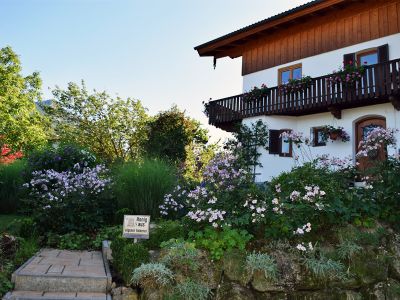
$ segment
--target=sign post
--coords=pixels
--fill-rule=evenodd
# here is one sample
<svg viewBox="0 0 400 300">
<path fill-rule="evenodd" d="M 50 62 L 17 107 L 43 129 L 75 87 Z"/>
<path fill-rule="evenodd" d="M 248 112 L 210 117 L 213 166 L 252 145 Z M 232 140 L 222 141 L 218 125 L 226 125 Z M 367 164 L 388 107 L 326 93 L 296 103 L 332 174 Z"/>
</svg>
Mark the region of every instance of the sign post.
<svg viewBox="0 0 400 300">
<path fill-rule="evenodd" d="M 133 238 L 135 244 L 137 241 L 137 239 L 149 239 L 150 217 L 151 216 L 145 215 L 125 215 L 124 217 L 123 228 L 123 236 L 127 238 Z"/>
</svg>

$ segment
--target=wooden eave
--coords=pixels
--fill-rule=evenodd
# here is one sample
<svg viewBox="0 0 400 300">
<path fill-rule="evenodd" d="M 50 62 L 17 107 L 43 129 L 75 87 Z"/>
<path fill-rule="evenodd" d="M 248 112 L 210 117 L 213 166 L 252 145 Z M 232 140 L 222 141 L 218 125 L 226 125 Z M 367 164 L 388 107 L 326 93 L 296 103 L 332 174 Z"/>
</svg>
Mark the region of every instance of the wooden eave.
<svg viewBox="0 0 400 300">
<path fill-rule="evenodd" d="M 268 33 L 275 32 L 283 28 L 283 25 L 293 25 L 300 22 L 304 18 L 324 14 L 334 9 L 341 8 L 347 4 L 350 4 L 361 0 L 315 0 L 288 11 L 243 28 L 231 33 L 198 46 L 194 48 L 202 57 L 207 56 L 211 56 L 217 59 L 228 56 L 232 58 L 242 56 L 244 45 L 251 41 L 253 41 L 263 37 Z"/>
</svg>

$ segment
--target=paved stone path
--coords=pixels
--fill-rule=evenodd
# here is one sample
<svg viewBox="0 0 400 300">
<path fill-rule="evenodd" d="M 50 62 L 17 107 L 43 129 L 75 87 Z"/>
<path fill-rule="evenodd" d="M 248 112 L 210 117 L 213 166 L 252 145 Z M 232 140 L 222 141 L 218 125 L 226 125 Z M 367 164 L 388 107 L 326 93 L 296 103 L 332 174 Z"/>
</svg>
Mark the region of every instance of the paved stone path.
<svg viewBox="0 0 400 300">
<path fill-rule="evenodd" d="M 102 300 L 111 299 L 107 294 L 111 285 L 111 275 L 109 270 L 107 261 L 103 259 L 102 252 L 73 251 L 50 249 L 42 249 L 39 253 L 30 259 L 13 274 L 12 279 L 15 285 L 15 290 L 11 293 L 7 294 L 3 299 L 10 300 L 49 299 L 83 299 Z"/>
</svg>

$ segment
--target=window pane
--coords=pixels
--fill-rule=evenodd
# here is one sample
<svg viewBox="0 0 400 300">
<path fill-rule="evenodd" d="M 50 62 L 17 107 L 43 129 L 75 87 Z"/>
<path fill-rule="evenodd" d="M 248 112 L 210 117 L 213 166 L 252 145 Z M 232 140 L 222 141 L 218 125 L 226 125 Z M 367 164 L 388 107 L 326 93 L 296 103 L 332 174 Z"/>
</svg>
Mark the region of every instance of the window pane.
<svg viewBox="0 0 400 300">
<path fill-rule="evenodd" d="M 290 78 L 290 73 L 291 71 L 289 70 L 287 71 L 283 71 L 281 74 L 281 84 L 284 84 L 288 82 Z"/>
<path fill-rule="evenodd" d="M 359 57 L 359 61 L 361 65 L 370 65 L 377 64 L 378 62 L 378 56 L 376 52 L 374 53 L 372 53 L 364 55 L 360 55 Z"/>
<path fill-rule="evenodd" d="M 281 145 L 282 143 L 281 153 L 284 154 L 289 154 L 290 152 L 290 143 L 287 138 L 283 139 L 282 137 L 282 141 Z"/>
<path fill-rule="evenodd" d="M 324 134 L 322 130 L 318 130 L 317 133 L 317 143 L 319 144 L 323 144 L 324 142 Z"/>
<path fill-rule="evenodd" d="M 301 68 L 297 68 L 293 70 L 293 77 L 291 78 L 296 79 L 301 79 L 302 75 L 302 68 L 300 67 Z"/>
</svg>

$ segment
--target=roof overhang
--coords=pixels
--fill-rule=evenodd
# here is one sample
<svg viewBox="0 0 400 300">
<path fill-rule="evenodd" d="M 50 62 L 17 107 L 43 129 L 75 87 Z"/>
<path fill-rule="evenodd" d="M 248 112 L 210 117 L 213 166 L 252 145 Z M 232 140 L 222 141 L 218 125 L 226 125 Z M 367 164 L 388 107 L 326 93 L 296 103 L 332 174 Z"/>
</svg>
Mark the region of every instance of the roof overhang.
<svg viewBox="0 0 400 300">
<path fill-rule="evenodd" d="M 261 38 L 267 35 L 288 27 L 288 25 L 294 25 L 307 18 L 324 14 L 336 8 L 340 8 L 347 4 L 358 1 L 359 0 L 315 0 L 310 2 L 256 23 L 233 32 L 198 46 L 194 48 L 202 57 L 207 56 L 211 56 L 216 59 L 228 56 L 232 58 L 242 56 L 244 45 L 250 42 Z"/>
</svg>

